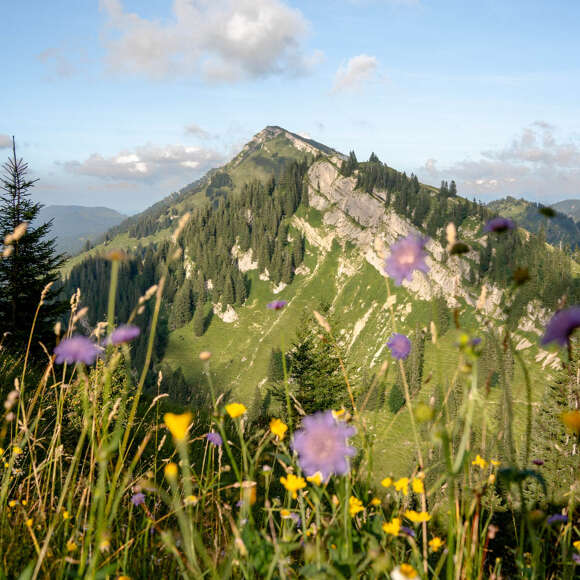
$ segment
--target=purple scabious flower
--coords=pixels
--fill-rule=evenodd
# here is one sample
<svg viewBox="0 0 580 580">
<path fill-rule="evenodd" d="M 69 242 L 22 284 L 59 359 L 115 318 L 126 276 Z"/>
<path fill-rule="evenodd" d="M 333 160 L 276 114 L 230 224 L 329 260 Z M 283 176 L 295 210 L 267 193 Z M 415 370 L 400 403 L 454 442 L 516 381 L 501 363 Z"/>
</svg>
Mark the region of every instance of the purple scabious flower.
<svg viewBox="0 0 580 580">
<path fill-rule="evenodd" d="M 277 300 L 271 302 L 267 304 L 267 308 L 274 310 L 280 310 L 285 307 L 288 303 L 284 300 Z"/>
<path fill-rule="evenodd" d="M 333 474 L 344 475 L 349 471 L 348 457 L 356 455 L 356 449 L 348 445 L 347 439 L 357 433 L 355 428 L 335 419 L 331 410 L 315 413 L 304 418 L 302 422 L 302 428 L 295 432 L 292 442 L 292 448 L 298 453 L 298 462 L 303 472 L 309 477 L 319 471 L 325 481 Z"/>
<path fill-rule="evenodd" d="M 487 222 L 483 229 L 483 231 L 487 233 L 491 232 L 502 233 L 515 228 L 515 224 L 510 218 L 497 217 L 493 218 Z"/>
<path fill-rule="evenodd" d="M 569 518 L 565 515 L 561 514 L 555 514 L 547 518 L 547 523 L 551 525 L 551 524 L 558 523 L 567 523 Z"/>
<path fill-rule="evenodd" d="M 133 495 L 130 500 L 132 504 L 136 507 L 144 503 L 145 501 L 145 496 L 143 493 L 139 492 Z"/>
<path fill-rule="evenodd" d="M 396 285 L 400 286 L 404 279 L 411 280 L 414 271 L 419 270 L 426 273 L 430 270 L 425 261 L 427 254 L 424 248 L 427 242 L 427 238 L 421 237 L 412 234 L 393 244 L 390 249 L 392 253 L 386 258 L 384 269 L 385 273 L 392 277 Z"/>
<path fill-rule="evenodd" d="M 410 352 L 411 348 L 411 343 L 408 337 L 402 334 L 398 333 L 394 333 L 391 337 L 387 343 L 387 345 L 390 350 L 393 357 L 398 360 L 403 360 L 407 358 Z"/>
<path fill-rule="evenodd" d="M 87 337 L 81 335 L 77 335 L 70 338 L 62 340 L 54 349 L 54 353 L 56 356 L 55 363 L 60 364 L 66 363 L 70 364 L 82 362 L 88 365 L 93 364 L 100 352 L 99 347 Z"/>
<path fill-rule="evenodd" d="M 132 325 L 125 324 L 120 326 L 112 332 L 107 340 L 107 344 L 117 345 L 131 341 L 138 337 L 141 331 L 139 327 Z"/>
<path fill-rule="evenodd" d="M 580 554 L 574 553 L 572 556 L 572 560 L 577 564 L 580 564 Z"/>
<path fill-rule="evenodd" d="M 207 433 L 206 437 L 208 442 L 217 447 L 221 446 L 223 442 L 222 437 L 216 432 L 212 431 L 212 432 Z"/>
<path fill-rule="evenodd" d="M 555 341 L 562 346 L 566 346 L 573 331 L 580 326 L 580 306 L 572 306 L 572 307 L 556 312 L 548 323 L 544 335 L 541 340 L 541 344 L 544 345 Z"/>
<path fill-rule="evenodd" d="M 407 527 L 403 526 L 401 526 L 400 531 L 411 537 L 415 538 L 416 536 L 415 532 L 411 529 Z"/>
</svg>

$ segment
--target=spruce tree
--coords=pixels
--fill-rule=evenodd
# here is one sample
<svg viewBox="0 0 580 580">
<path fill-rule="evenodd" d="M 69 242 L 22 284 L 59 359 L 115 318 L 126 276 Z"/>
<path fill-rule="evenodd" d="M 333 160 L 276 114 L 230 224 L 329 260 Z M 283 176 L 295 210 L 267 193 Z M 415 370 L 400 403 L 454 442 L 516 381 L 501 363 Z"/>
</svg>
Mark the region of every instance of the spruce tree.
<svg viewBox="0 0 580 580">
<path fill-rule="evenodd" d="M 201 301 L 196 304 L 193 320 L 193 329 L 195 336 L 199 337 L 203 335 L 205 330 L 205 326 L 204 305 Z"/>
<path fill-rule="evenodd" d="M 34 350 L 39 341 L 48 343 L 52 337 L 52 327 L 57 318 L 66 309 L 66 304 L 58 299 L 58 289 L 55 284 L 59 278 L 58 270 L 65 261 L 65 256 L 56 252 L 54 239 L 48 238 L 52 222 L 35 224 L 42 205 L 31 200 L 30 191 L 37 180 L 28 178 L 28 164 L 16 156 L 16 146 L 13 138 L 12 156 L 3 164 L 0 179 L 0 236 L 4 243 L 3 256 L 0 260 L 0 334 L 10 333 L 4 343 L 5 347 L 16 350 L 26 346 L 37 308 L 44 290 L 52 283 L 51 289 L 46 290 L 36 323 L 32 346 Z M 18 226 L 21 233 L 25 226 L 20 224 L 26 224 L 26 232 L 17 239 L 11 238 Z"/>
</svg>

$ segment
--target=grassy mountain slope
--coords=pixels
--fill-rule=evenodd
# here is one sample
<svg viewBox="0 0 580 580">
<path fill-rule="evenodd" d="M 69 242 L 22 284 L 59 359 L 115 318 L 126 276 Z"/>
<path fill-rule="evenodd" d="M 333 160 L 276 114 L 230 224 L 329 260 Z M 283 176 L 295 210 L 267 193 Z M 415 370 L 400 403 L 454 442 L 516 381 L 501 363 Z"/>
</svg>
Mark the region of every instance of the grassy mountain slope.
<svg viewBox="0 0 580 580">
<path fill-rule="evenodd" d="M 550 206 L 557 211 L 567 215 L 576 221 L 580 221 L 580 200 L 576 199 L 571 199 L 567 200 L 564 200 Z"/>
<path fill-rule="evenodd" d="M 509 196 L 506 198 L 493 201 L 488 204 L 489 209 L 503 216 L 513 219 L 520 226 L 533 233 L 539 233 L 540 229 L 544 229 L 547 242 L 556 246 L 561 243 L 576 248 L 580 245 L 580 227 L 571 217 L 557 207 L 558 203 L 551 207 L 558 212 L 554 217 L 548 219 L 538 212 L 539 205 L 523 199 L 517 199 Z"/>
</svg>

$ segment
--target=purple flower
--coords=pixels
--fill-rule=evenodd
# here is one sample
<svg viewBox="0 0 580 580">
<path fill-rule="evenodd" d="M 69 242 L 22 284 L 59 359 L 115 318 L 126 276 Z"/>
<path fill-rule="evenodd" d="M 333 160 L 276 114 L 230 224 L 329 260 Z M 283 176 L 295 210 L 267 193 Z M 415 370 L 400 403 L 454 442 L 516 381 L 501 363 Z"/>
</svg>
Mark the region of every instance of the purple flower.
<svg viewBox="0 0 580 580">
<path fill-rule="evenodd" d="M 580 554 L 576 553 L 575 552 L 572 556 L 572 559 L 576 564 L 580 564 Z"/>
<path fill-rule="evenodd" d="M 300 527 L 301 525 L 301 519 L 299 515 L 295 513 L 291 513 L 290 516 L 290 517 L 295 523 L 297 527 Z"/>
<path fill-rule="evenodd" d="M 575 329 L 580 326 L 580 306 L 572 306 L 572 307 L 556 312 L 548 323 L 546 329 L 544 336 L 541 340 L 541 344 L 544 345 L 555 341 L 562 346 L 566 346 L 570 336 Z"/>
<path fill-rule="evenodd" d="M 355 429 L 334 418 L 332 411 L 324 411 L 303 418 L 301 429 L 295 432 L 292 443 L 292 448 L 297 452 L 299 465 L 307 476 L 311 476 L 319 471 L 323 479 L 327 479 L 331 474 L 345 475 L 349 470 L 348 457 L 356 454 L 356 449 L 348 445 L 347 439 L 356 433 Z"/>
<path fill-rule="evenodd" d="M 407 527 L 403 526 L 401 526 L 400 531 L 411 537 L 415 538 L 416 536 L 415 532 L 411 529 Z"/>
<path fill-rule="evenodd" d="M 211 432 L 207 433 L 206 437 L 209 443 L 213 444 L 213 445 L 218 447 L 222 445 L 223 441 L 221 435 L 216 432 Z"/>
<path fill-rule="evenodd" d="M 136 507 L 144 503 L 145 501 L 145 496 L 142 492 L 138 492 L 131 497 L 131 503 Z"/>
<path fill-rule="evenodd" d="M 107 340 L 107 344 L 117 345 L 128 342 L 138 337 L 140 333 L 140 328 L 136 326 L 132 325 L 122 325 L 113 331 Z"/>
<path fill-rule="evenodd" d="M 565 515 L 561 514 L 555 514 L 547 518 L 547 523 L 551 525 L 551 524 L 558 523 L 567 523 L 569 518 Z"/>
<path fill-rule="evenodd" d="M 402 334 L 394 333 L 391 337 L 387 343 L 387 345 L 390 350 L 393 357 L 398 360 L 403 360 L 407 358 L 410 352 L 411 348 L 411 343 L 408 337 Z"/>
<path fill-rule="evenodd" d="M 534 459 L 533 458 L 532 463 L 537 466 L 541 466 L 544 465 L 544 461 L 540 459 Z"/>
<path fill-rule="evenodd" d="M 515 224 L 511 219 L 507 218 L 500 217 L 496 217 L 488 221 L 484 227 L 483 232 L 490 232 L 503 233 L 507 231 L 515 228 Z"/>
<path fill-rule="evenodd" d="M 393 280 L 398 287 L 404 279 L 411 281 L 414 270 L 419 270 L 425 273 L 430 270 L 425 261 L 427 254 L 424 248 L 427 242 L 427 238 L 420 237 L 412 234 L 393 244 L 390 249 L 391 251 L 390 255 L 386 258 L 384 270 Z"/>
<path fill-rule="evenodd" d="M 89 365 L 94 363 L 100 351 L 99 347 L 87 337 L 81 335 L 77 335 L 68 339 L 64 339 L 55 347 L 54 352 L 56 356 L 55 362 L 58 364 L 66 363 L 71 364 L 81 362 Z"/>
<path fill-rule="evenodd" d="M 277 300 L 271 302 L 267 304 L 267 308 L 274 310 L 280 310 L 286 306 L 287 305 L 287 301 L 283 300 Z"/>
</svg>

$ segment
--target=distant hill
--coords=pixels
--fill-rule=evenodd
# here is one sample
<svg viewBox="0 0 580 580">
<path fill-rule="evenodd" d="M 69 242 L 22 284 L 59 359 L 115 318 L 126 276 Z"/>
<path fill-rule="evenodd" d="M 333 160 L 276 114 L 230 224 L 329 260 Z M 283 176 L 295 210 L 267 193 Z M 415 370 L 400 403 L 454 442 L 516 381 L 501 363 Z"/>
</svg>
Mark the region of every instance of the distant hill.
<svg viewBox="0 0 580 580">
<path fill-rule="evenodd" d="M 557 204 L 551 207 L 557 211 L 556 215 L 551 218 L 547 218 L 539 212 L 540 204 L 509 196 L 503 199 L 493 201 L 486 205 L 490 210 L 504 217 L 511 218 L 521 227 L 533 233 L 538 233 L 543 226 L 546 235 L 546 239 L 551 245 L 568 244 L 573 248 L 580 247 L 580 225 L 569 216 L 559 210 Z M 562 204 L 576 201 L 578 205 L 577 210 L 580 216 L 580 200 L 569 200 L 569 202 L 559 202 Z"/>
<path fill-rule="evenodd" d="M 91 207 L 72 205 L 54 205 L 43 207 L 39 214 L 39 221 L 43 222 L 53 219 L 52 234 L 57 238 L 57 247 L 59 251 L 74 254 L 82 250 L 87 241 L 94 241 L 108 230 L 122 222 L 126 216 L 112 209 L 104 207 Z"/>
<path fill-rule="evenodd" d="M 567 215 L 577 221 L 580 221 L 580 199 L 571 199 L 567 200 L 564 200 L 552 205 L 551 207 L 556 210 L 562 213 Z"/>
</svg>

